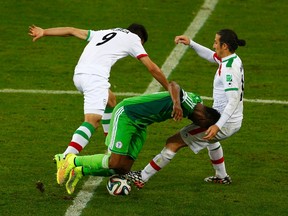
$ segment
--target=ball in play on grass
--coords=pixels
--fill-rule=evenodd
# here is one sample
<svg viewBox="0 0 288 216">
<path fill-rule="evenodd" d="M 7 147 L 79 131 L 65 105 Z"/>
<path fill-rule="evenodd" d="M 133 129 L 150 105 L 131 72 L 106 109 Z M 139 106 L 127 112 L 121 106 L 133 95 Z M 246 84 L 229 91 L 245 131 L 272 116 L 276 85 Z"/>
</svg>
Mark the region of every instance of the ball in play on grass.
<svg viewBox="0 0 288 216">
<path fill-rule="evenodd" d="M 131 190 L 130 182 L 123 176 L 117 175 L 112 175 L 107 182 L 107 184 L 106 186 L 108 191 L 110 195 L 116 196 L 121 195 L 129 195 L 129 194 Z"/>
</svg>

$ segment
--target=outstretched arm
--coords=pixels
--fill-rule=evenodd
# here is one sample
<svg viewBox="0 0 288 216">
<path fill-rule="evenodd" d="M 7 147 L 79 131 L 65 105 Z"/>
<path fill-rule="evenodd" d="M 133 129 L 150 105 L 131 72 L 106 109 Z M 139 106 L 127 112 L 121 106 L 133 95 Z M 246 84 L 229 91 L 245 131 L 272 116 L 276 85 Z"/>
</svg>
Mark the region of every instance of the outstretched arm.
<svg viewBox="0 0 288 216">
<path fill-rule="evenodd" d="M 190 40 L 187 36 L 183 35 L 179 35 L 181 36 L 176 36 L 174 40 L 176 44 L 177 44 L 181 43 L 185 45 L 189 45 L 190 44 Z"/>
<path fill-rule="evenodd" d="M 44 29 L 40 27 L 33 25 L 31 26 L 29 26 L 29 32 L 28 34 L 33 37 L 33 41 L 35 41 L 45 36 L 74 36 L 80 39 L 86 40 L 85 39 L 87 38 L 88 34 L 88 30 L 80 29 L 72 27 L 60 27 Z"/>
<path fill-rule="evenodd" d="M 142 63 L 143 63 L 154 78 L 168 91 L 169 89 L 169 83 L 161 69 L 151 60 L 149 56 L 145 56 L 139 59 Z"/>
<path fill-rule="evenodd" d="M 199 44 L 192 40 L 186 36 L 185 35 L 175 36 L 174 42 L 177 44 L 181 43 L 185 45 L 188 45 L 195 50 L 196 53 L 201 57 L 209 61 L 210 62 L 215 63 L 214 54 L 216 53 L 210 49 Z"/>
</svg>

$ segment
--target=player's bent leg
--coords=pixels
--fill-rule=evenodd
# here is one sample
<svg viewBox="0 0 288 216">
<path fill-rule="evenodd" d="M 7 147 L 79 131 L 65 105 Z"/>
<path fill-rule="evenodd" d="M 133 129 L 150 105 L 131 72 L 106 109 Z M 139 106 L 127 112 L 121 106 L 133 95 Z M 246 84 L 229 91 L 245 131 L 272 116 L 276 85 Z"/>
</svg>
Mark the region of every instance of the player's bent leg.
<svg viewBox="0 0 288 216">
<path fill-rule="evenodd" d="M 99 126 L 102 118 L 102 115 L 90 113 L 86 114 L 85 114 L 84 118 L 86 123 L 87 122 L 90 123 L 96 130 Z"/>
<path fill-rule="evenodd" d="M 128 173 L 131 169 L 132 165 L 133 165 L 134 161 L 131 157 L 125 155 L 121 155 L 113 153 L 112 152 L 109 161 L 109 169 L 113 169 L 118 174 L 124 174 Z"/>
<path fill-rule="evenodd" d="M 227 173 L 226 171 L 224 159 L 222 146 L 221 146 L 220 142 L 216 142 L 216 143 L 211 144 L 207 147 L 209 156 L 213 167 L 215 171 L 215 176 L 210 176 L 204 179 L 204 181 L 209 182 L 223 184 L 231 184 L 232 182 L 231 178 Z"/>
<path fill-rule="evenodd" d="M 89 142 L 90 139 L 93 134 L 94 134 L 95 130 L 95 122 L 94 124 L 90 123 L 91 119 L 88 121 L 86 118 L 87 121 L 85 121 L 76 129 L 68 146 L 64 153 L 64 155 L 71 154 L 69 153 L 76 154 L 77 154 L 82 151 Z"/>
<path fill-rule="evenodd" d="M 182 139 L 179 133 L 176 134 L 168 138 L 166 142 L 166 145 L 160 153 L 160 154 L 156 155 L 144 169 L 140 171 L 130 171 L 130 172 L 126 174 L 126 177 L 133 182 L 135 186 L 139 189 L 143 188 L 146 182 L 154 175 L 167 165 L 168 165 L 175 155 L 177 151 L 183 147 L 187 146 Z"/>
<path fill-rule="evenodd" d="M 166 148 L 174 152 L 174 153 L 178 152 L 181 148 L 186 147 L 187 147 L 187 145 L 183 140 L 181 137 L 180 133 L 177 133 L 167 139 L 166 142 Z"/>
</svg>

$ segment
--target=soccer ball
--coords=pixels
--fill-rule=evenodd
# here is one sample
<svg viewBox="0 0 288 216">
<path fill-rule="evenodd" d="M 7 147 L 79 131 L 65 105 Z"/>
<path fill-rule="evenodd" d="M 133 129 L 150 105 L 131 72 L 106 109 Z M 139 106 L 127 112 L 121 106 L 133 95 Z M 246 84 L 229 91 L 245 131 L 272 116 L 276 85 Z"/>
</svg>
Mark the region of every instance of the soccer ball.
<svg viewBox="0 0 288 216">
<path fill-rule="evenodd" d="M 123 176 L 118 175 L 114 175 L 109 178 L 109 179 L 106 186 L 108 191 L 110 195 L 116 196 L 121 195 L 129 195 L 129 194 L 131 190 L 130 182 Z"/>
</svg>

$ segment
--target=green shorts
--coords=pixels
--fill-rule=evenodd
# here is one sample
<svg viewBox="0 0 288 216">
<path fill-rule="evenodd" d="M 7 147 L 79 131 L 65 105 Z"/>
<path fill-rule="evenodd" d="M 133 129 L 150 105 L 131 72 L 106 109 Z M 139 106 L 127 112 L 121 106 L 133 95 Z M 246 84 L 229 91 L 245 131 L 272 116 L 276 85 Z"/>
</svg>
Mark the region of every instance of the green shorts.
<svg viewBox="0 0 288 216">
<path fill-rule="evenodd" d="M 111 152 L 117 154 L 129 156 L 133 159 L 136 160 L 145 142 L 147 134 L 147 128 L 144 126 L 140 126 L 134 123 L 126 114 L 123 107 L 116 107 L 118 110 L 114 110 L 110 124 L 109 132 L 105 142 Z"/>
</svg>

